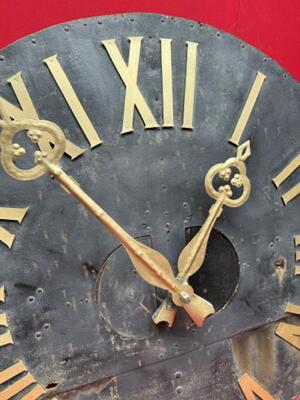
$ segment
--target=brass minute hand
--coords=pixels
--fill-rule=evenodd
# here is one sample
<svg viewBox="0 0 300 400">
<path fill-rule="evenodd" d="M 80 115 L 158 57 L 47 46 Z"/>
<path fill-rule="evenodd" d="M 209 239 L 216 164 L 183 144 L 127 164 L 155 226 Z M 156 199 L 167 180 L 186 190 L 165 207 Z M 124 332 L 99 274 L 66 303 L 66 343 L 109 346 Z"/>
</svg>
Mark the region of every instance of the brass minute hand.
<svg viewBox="0 0 300 400">
<path fill-rule="evenodd" d="M 208 314 L 213 312 L 213 307 L 209 302 L 194 294 L 192 287 L 186 282 L 177 281 L 167 259 L 157 251 L 137 241 L 129 234 L 93 200 L 57 165 L 65 150 L 65 137 L 58 126 L 48 121 L 20 120 L 10 121 L 4 114 L 4 120 L 0 121 L 2 129 L 0 140 L 1 152 L 1 162 L 6 172 L 13 177 L 20 180 L 32 180 L 46 173 L 54 177 L 67 192 L 73 196 L 91 212 L 110 232 L 124 247 L 137 271 L 143 279 L 151 284 L 166 290 L 172 295 L 173 302 L 178 306 L 182 306 L 197 325 L 201 325 L 203 320 Z M 48 153 L 41 151 L 35 153 L 36 166 L 29 170 L 22 170 L 16 167 L 13 160 L 25 154 L 25 150 L 18 145 L 11 143 L 14 137 L 20 130 L 28 130 L 28 135 L 33 142 L 41 145 L 43 135 L 51 137 L 54 147 L 52 151 Z"/>
<path fill-rule="evenodd" d="M 237 148 L 237 157 L 228 159 L 224 164 L 217 164 L 210 169 L 207 174 L 205 180 L 205 187 L 208 195 L 216 200 L 209 211 L 209 215 L 198 233 L 184 248 L 181 252 L 178 261 L 178 272 L 177 279 L 181 282 L 187 281 L 189 277 L 200 269 L 204 261 L 208 240 L 213 227 L 217 219 L 222 213 L 224 204 L 230 207 L 238 207 L 245 203 L 249 197 L 251 189 L 251 185 L 246 173 L 245 161 L 251 154 L 249 140 Z M 172 303 L 171 299 L 168 298 L 164 300 L 159 308 L 153 316 L 154 321 L 158 323 L 163 321 L 168 322 L 169 326 L 172 326 L 176 313 L 176 307 Z M 230 185 L 219 186 L 217 192 L 213 185 L 213 180 L 218 175 L 223 181 L 230 181 Z M 243 188 L 242 194 L 233 200 L 232 186 L 238 188 Z M 239 171 L 231 178 L 233 168 Z"/>
</svg>

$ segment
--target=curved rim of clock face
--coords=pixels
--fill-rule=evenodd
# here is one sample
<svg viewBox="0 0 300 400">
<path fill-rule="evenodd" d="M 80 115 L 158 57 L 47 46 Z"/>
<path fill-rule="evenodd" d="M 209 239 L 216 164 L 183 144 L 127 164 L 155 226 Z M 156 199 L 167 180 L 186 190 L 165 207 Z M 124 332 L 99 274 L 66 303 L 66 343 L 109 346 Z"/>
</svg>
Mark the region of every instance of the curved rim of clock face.
<svg viewBox="0 0 300 400">
<path fill-rule="evenodd" d="M 0 54 L 8 48 L 16 43 L 18 43 L 26 39 L 37 36 L 41 32 L 58 27 L 63 27 L 67 31 L 70 25 L 81 22 L 85 26 L 89 21 L 93 21 L 97 20 L 98 24 L 102 25 L 103 21 L 110 17 L 133 18 L 139 15 L 152 16 L 160 18 L 165 18 L 170 19 L 174 21 L 184 21 L 188 23 L 197 24 L 201 27 L 205 27 L 213 29 L 216 33 L 223 36 L 224 35 L 240 41 L 242 45 L 252 48 L 263 55 L 265 59 L 272 62 L 276 64 L 281 68 L 283 72 L 289 76 L 289 79 L 291 79 L 298 83 L 299 83 L 277 60 L 269 56 L 259 49 L 235 35 L 227 32 L 214 26 L 200 21 L 167 14 L 156 13 L 146 12 L 128 12 L 130 13 L 125 13 L 107 14 L 76 19 L 69 20 L 67 21 L 52 25 L 44 29 L 33 32 L 25 37 L 20 38 L 6 46 L 0 49 Z"/>
<path fill-rule="evenodd" d="M 71 398 L 92 399 L 97 391 L 106 398 L 153 398 L 172 399 L 178 395 L 207 397 L 207 382 L 221 382 L 208 385 L 214 399 L 241 399 L 256 395 L 266 399 L 295 396 L 299 342 L 299 265 L 300 257 L 299 194 L 299 84 L 277 64 L 255 48 L 228 34 L 202 23 L 158 14 L 132 13 L 88 18 L 60 24 L 24 38 L 0 51 L 0 142 L 1 152 L 0 247 L 0 398 L 12 393 L 20 398 L 27 393 L 30 400 L 53 395 L 57 400 Z"/>
</svg>

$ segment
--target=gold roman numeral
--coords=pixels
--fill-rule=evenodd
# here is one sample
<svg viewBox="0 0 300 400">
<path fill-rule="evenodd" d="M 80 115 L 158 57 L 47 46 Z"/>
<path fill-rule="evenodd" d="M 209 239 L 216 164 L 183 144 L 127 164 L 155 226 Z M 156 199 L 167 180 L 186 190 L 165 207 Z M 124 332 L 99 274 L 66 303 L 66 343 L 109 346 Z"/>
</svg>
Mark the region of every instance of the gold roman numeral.
<svg viewBox="0 0 300 400">
<path fill-rule="evenodd" d="M 159 127 L 159 126 L 155 119 L 138 86 L 137 82 L 140 56 L 141 44 L 143 37 L 129 37 L 130 46 L 129 51 L 128 63 L 127 65 L 117 46 L 115 39 L 105 40 L 102 43 L 106 50 L 112 62 L 126 87 L 124 107 L 123 118 L 123 122 L 121 134 L 127 133 L 133 131 L 133 125 L 134 109 L 136 108 L 144 122 L 146 129 Z"/>
<path fill-rule="evenodd" d="M 6 331 L 6 332 L 0 335 L 0 348 L 7 345 L 12 344 L 14 343 L 13 339 L 9 330 Z M 4 313 L 0 313 L 0 326 L 6 328 L 8 328 L 8 324 L 7 315 Z"/>
<path fill-rule="evenodd" d="M 256 77 L 241 113 L 240 116 L 229 141 L 230 142 L 236 145 L 239 145 L 240 141 L 249 119 L 257 99 L 260 92 L 263 84 L 266 77 L 265 75 L 258 71 Z"/>
<path fill-rule="evenodd" d="M 184 100 L 183 119 L 182 128 L 189 129 L 193 129 L 194 106 L 195 100 L 195 91 L 196 73 L 197 51 L 198 43 L 186 41 L 187 49 L 186 70 L 185 91 Z"/>
<path fill-rule="evenodd" d="M 90 144 L 91 148 L 92 148 L 102 143 L 102 142 L 99 136 L 89 118 L 78 98 L 69 80 L 58 59 L 57 55 L 54 55 L 43 60 L 49 69 L 54 79 L 62 93 L 65 99 L 77 121 L 85 135 Z"/>
<path fill-rule="evenodd" d="M 276 329 L 275 334 L 277 335 L 295 347 L 300 351 L 300 326 L 292 324 L 284 323 L 279 323 Z M 294 304 L 288 303 L 286 307 L 286 312 L 291 314 L 300 315 L 300 306 Z M 294 238 L 295 247 L 300 246 L 300 235 L 296 235 Z M 300 261 L 300 252 L 296 248 L 295 254 L 295 258 L 296 262 Z M 300 275 L 300 266 L 296 265 L 295 268 L 295 276 Z"/>
<path fill-rule="evenodd" d="M 252 377 L 248 374 L 246 372 L 243 376 L 238 379 L 238 382 L 241 389 L 246 400 L 257 400 L 257 396 L 262 400 L 276 400 Z"/>
<path fill-rule="evenodd" d="M 0 289 L 0 302 L 3 303 L 5 302 L 5 291 L 4 286 L 1 286 Z"/>
<path fill-rule="evenodd" d="M 9 330 L 8 329 L 6 333 L 0 334 L 0 348 L 7 345 L 12 344 L 14 343 L 13 339 Z M 8 328 L 8 324 L 7 315 L 4 313 L 0 313 L 0 327 Z M 5 301 L 5 290 L 3 285 L 1 288 L 0 286 L 0 303 L 4 303 Z"/>
<path fill-rule="evenodd" d="M 34 400 L 38 399 L 42 395 L 46 393 L 46 392 L 36 381 L 33 376 L 29 373 L 26 367 L 22 361 L 18 361 L 18 362 L 0 372 L 0 385 L 4 384 L 17 377 L 19 378 L 11 384 L 0 392 L 0 400 L 8 400 L 15 396 L 19 394 L 24 390 L 32 386 L 31 390 L 24 395 L 19 399 L 24 400 Z"/>
<path fill-rule="evenodd" d="M 289 343 L 293 346 L 300 350 L 300 326 L 299 326 L 292 324 L 284 323 L 280 322 L 275 332 L 277 336 L 281 337 L 281 338 Z"/>
<path fill-rule="evenodd" d="M 39 119 L 38 115 L 22 77 L 21 72 L 19 72 L 7 80 L 7 81 L 12 87 L 21 108 L 19 108 L 6 100 L 0 96 L 0 100 L 7 115 L 13 119 L 24 119 L 28 118 L 33 119 Z M 87 122 L 88 118 L 78 99 L 76 104 L 76 95 L 67 84 L 63 85 L 64 81 L 63 77 L 60 76 L 61 91 L 63 92 L 65 98 L 69 101 L 72 112 L 82 128 L 85 135 L 91 144 L 91 133 L 88 129 L 89 125 Z M 84 153 L 86 149 L 83 149 L 68 140 L 67 140 L 65 153 L 73 159 Z M 48 137 L 44 136 L 40 142 L 41 151 L 50 151 L 52 140 L 50 136 Z M 49 62 L 50 66 L 56 62 Z M 45 62 L 50 59 L 46 59 Z"/>
<path fill-rule="evenodd" d="M 0 207 L 0 220 L 4 220 L 15 221 L 19 223 L 20 224 L 23 220 L 28 210 L 28 206 L 27 208 L 6 208 Z M 0 226 L 0 241 L 2 241 L 7 247 L 11 248 L 15 239 L 15 234 L 10 233 L 9 231 L 4 228 Z"/>
<path fill-rule="evenodd" d="M 161 38 L 161 54 L 162 76 L 162 83 L 163 105 L 163 127 L 174 127 L 173 90 L 173 84 L 172 61 L 172 56 L 171 47 L 172 39 Z"/>
<path fill-rule="evenodd" d="M 300 351 L 300 326 L 292 324 L 284 323 L 279 323 L 275 332 L 276 336 L 277 335 L 295 347 Z M 300 306 L 293 304 L 289 303 L 286 307 L 286 312 L 291 314 L 300 315 Z M 300 235 L 296 235 L 294 238 L 295 247 L 300 246 Z M 295 255 L 296 262 L 300 261 L 300 252 L 296 248 Z M 295 265 L 295 276 L 300 275 L 300 266 Z"/>
<path fill-rule="evenodd" d="M 299 154 L 272 180 L 277 188 L 286 180 L 287 180 L 292 173 L 296 171 L 296 170 L 300 165 L 300 154 Z M 289 190 L 282 195 L 282 199 L 285 205 L 286 205 L 297 196 L 300 194 L 300 183 L 298 183 Z"/>
<path fill-rule="evenodd" d="M 106 50 L 112 62 L 126 87 L 121 135 L 133 131 L 133 121 L 135 108 L 137 109 L 144 123 L 146 129 L 159 127 L 157 122 L 145 99 L 142 94 L 137 82 L 140 57 L 141 45 L 143 37 L 129 37 L 130 46 L 129 51 L 128 63 L 126 63 L 117 46 L 115 39 L 105 40 L 102 43 Z M 161 38 L 162 87 L 163 109 L 163 127 L 174 127 L 174 122 L 173 83 L 172 60 L 172 39 L 165 38 Z M 194 106 L 195 100 L 196 67 L 197 57 L 197 43 L 187 41 L 187 50 L 186 67 L 185 86 L 182 128 L 193 129 Z"/>
</svg>

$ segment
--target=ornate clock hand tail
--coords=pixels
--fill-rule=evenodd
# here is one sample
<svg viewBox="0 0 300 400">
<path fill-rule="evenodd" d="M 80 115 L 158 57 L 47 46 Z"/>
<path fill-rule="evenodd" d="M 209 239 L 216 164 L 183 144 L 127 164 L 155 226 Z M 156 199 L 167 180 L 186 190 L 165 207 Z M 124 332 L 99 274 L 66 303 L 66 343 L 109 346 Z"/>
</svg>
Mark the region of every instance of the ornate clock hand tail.
<svg viewBox="0 0 300 400">
<path fill-rule="evenodd" d="M 215 313 L 215 310 L 211 303 L 210 303 L 204 299 L 194 294 L 193 295 L 191 300 L 189 303 L 183 304 L 183 306 L 185 310 L 193 321 L 200 328 L 203 324 L 205 319 L 210 315 Z"/>
<path fill-rule="evenodd" d="M 177 308 L 173 302 L 171 297 L 169 294 L 169 296 L 165 298 L 159 307 L 155 312 L 152 317 L 153 321 L 157 324 L 163 322 L 167 322 L 169 327 L 172 327 L 174 322 L 177 310 Z"/>
</svg>

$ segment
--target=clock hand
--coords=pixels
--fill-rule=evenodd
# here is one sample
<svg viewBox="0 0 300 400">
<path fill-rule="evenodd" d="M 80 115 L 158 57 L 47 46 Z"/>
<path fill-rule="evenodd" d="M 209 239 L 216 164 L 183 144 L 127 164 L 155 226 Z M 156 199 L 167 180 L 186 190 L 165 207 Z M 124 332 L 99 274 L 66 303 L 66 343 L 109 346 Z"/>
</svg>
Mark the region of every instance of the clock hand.
<svg viewBox="0 0 300 400">
<path fill-rule="evenodd" d="M 192 287 L 185 281 L 176 280 L 169 262 L 162 254 L 135 240 L 95 202 L 57 165 L 65 150 L 65 137 L 58 126 L 48 121 L 34 120 L 20 120 L 10 121 L 6 118 L 0 122 L 2 129 L 0 140 L 1 152 L 1 162 L 6 172 L 14 178 L 22 180 L 29 180 L 37 178 L 47 172 L 57 180 L 65 190 L 83 204 L 110 232 L 124 247 L 137 271 L 144 280 L 171 293 L 173 302 L 178 306 L 182 306 L 197 325 L 201 325 L 205 317 L 214 311 L 212 306 L 209 302 L 194 294 Z M 42 144 L 41 138 L 44 134 L 52 137 L 54 148 L 48 153 L 41 151 L 35 153 L 36 166 L 29 170 L 23 170 L 16 167 L 13 160 L 24 155 L 26 151 L 18 145 L 12 143 L 14 137 L 20 130 L 28 130 L 28 135 L 33 143 Z"/>
<path fill-rule="evenodd" d="M 208 172 L 205 179 L 205 187 L 208 195 L 216 200 L 209 211 L 209 215 L 198 233 L 184 248 L 181 252 L 178 261 L 178 272 L 177 279 L 181 281 L 187 281 L 189 277 L 200 269 L 204 261 L 208 240 L 213 227 L 216 221 L 223 211 L 223 206 L 226 205 L 230 207 L 238 207 L 245 203 L 249 197 L 251 189 L 251 185 L 246 173 L 245 161 L 251 155 L 250 146 L 250 140 L 238 147 L 237 157 L 228 159 L 225 163 L 213 166 Z M 168 322 L 169 326 L 172 326 L 176 313 L 176 307 L 172 304 L 172 300 L 168 297 L 162 303 L 157 311 L 153 315 L 154 322 L 158 323 L 163 321 Z M 221 180 L 230 181 L 231 185 L 227 184 L 219 187 L 217 192 L 213 185 L 213 179 L 218 175 Z M 232 199 L 233 194 L 231 186 L 238 188 L 243 188 L 243 192 L 239 197 Z M 235 174 L 231 179 L 232 172 L 232 168 L 236 169 L 240 172 Z"/>
</svg>

